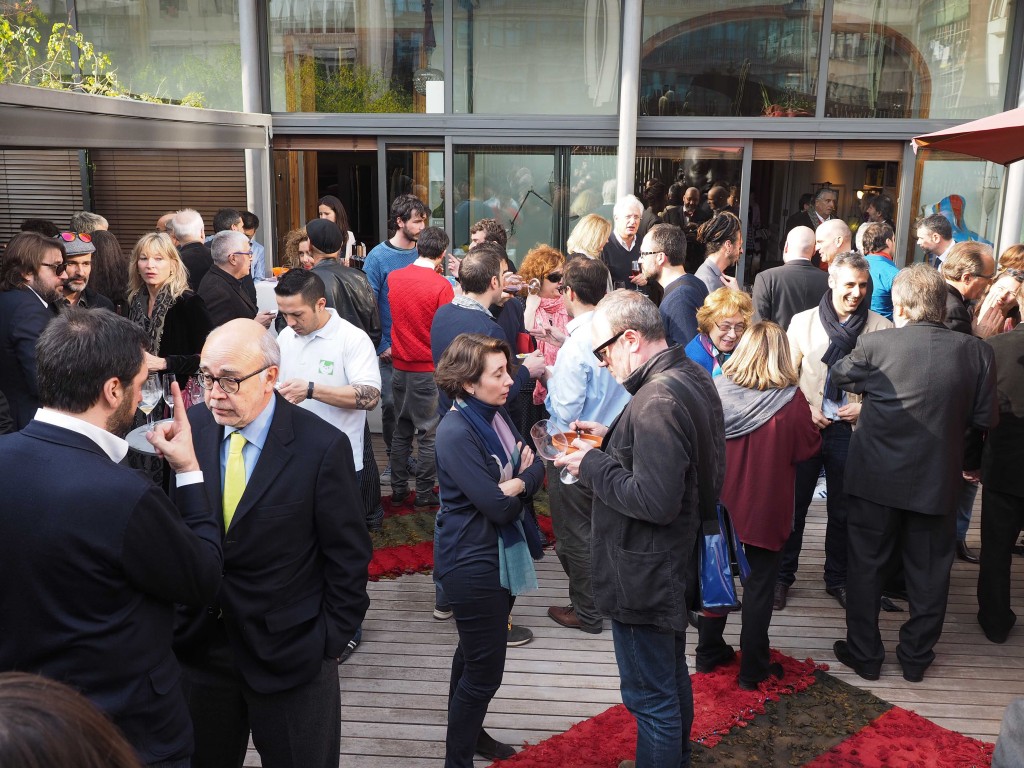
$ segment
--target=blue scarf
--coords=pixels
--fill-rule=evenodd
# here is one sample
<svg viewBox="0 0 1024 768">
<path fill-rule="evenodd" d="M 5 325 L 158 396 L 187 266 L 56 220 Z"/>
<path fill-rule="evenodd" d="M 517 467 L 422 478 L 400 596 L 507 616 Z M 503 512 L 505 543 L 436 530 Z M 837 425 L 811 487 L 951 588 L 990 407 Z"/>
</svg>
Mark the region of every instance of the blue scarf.
<svg viewBox="0 0 1024 768">
<path fill-rule="evenodd" d="M 531 515 L 526 515 L 526 507 L 512 523 L 498 526 L 499 577 L 501 585 L 515 595 L 539 588 L 532 560 L 540 559 L 543 555 L 538 525 Z M 500 407 L 484 403 L 467 394 L 456 400 L 453 407 L 460 413 L 484 444 L 487 451 L 495 460 L 499 468 L 499 475 L 503 480 L 515 477 L 520 467 L 520 451 L 514 446 L 509 450 L 502 443 L 494 425 L 496 420 L 503 419 L 511 432 L 515 432 L 511 422 Z"/>
</svg>

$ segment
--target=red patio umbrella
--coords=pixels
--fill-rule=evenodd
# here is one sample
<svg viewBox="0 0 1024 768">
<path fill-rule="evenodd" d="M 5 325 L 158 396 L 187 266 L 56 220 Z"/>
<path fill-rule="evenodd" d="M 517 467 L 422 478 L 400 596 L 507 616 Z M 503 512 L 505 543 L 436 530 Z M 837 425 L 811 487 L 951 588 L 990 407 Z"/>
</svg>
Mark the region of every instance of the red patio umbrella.
<svg viewBox="0 0 1024 768">
<path fill-rule="evenodd" d="M 1017 108 L 1008 111 L 914 138 L 912 142 L 915 153 L 920 148 L 925 148 L 952 152 L 966 155 L 1005 165 L 1024 159 L 1024 108 Z"/>
</svg>

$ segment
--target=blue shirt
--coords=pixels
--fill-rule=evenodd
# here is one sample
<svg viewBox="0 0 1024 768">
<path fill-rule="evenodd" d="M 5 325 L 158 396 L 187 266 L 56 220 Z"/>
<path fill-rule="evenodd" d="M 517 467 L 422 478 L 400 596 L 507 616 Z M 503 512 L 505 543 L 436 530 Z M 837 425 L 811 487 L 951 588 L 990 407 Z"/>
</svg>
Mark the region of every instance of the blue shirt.
<svg viewBox="0 0 1024 768">
<path fill-rule="evenodd" d="M 248 484 L 266 441 L 276 406 L 276 395 L 271 397 L 269 403 L 255 419 L 240 430 L 233 427 L 225 427 L 221 448 L 221 476 L 222 494 L 229 450 L 230 436 L 234 431 L 239 431 L 247 441 L 242 450 L 243 461 L 245 465 L 246 484 Z"/>
<path fill-rule="evenodd" d="M 373 248 L 367 255 L 363 268 L 374 292 L 380 316 L 382 333 L 381 341 L 377 348 L 378 355 L 382 354 L 392 346 L 391 336 L 392 316 L 389 303 L 388 276 L 392 271 L 411 265 L 419 255 L 416 247 L 407 250 L 394 248 L 389 241 L 384 241 Z"/>
<path fill-rule="evenodd" d="M 882 255 L 876 254 L 869 254 L 865 257 L 869 264 L 869 271 L 872 282 L 872 293 L 870 305 L 870 310 L 885 317 L 891 321 L 893 317 L 893 305 L 891 297 L 892 283 L 899 270 L 890 259 Z"/>
<path fill-rule="evenodd" d="M 266 279 L 265 249 L 261 244 L 253 240 L 251 243 L 252 256 L 251 265 L 251 275 L 254 281 Z"/>
<path fill-rule="evenodd" d="M 592 351 L 593 342 L 591 331 L 593 316 L 592 310 L 575 318 L 567 324 L 568 336 L 559 351 L 550 376 L 547 381 L 548 394 L 544 403 L 551 420 L 563 431 L 568 431 L 570 423 L 578 419 L 597 422 L 609 426 L 630 400 L 630 395 L 614 378 L 607 368 L 600 367 Z"/>
</svg>

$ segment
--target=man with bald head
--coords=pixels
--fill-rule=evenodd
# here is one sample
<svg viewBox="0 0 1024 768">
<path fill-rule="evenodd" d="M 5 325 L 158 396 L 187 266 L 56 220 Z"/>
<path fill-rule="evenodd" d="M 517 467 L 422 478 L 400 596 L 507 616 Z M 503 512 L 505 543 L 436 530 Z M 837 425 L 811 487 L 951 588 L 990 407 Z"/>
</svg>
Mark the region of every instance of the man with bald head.
<svg viewBox="0 0 1024 768">
<path fill-rule="evenodd" d="M 837 254 L 851 251 L 853 246 L 853 237 L 852 232 L 846 222 L 841 219 L 830 219 L 817 226 L 815 233 L 815 246 L 821 262 L 820 268 L 827 271 L 830 263 Z"/>
<path fill-rule="evenodd" d="M 206 402 L 188 411 L 196 453 L 206 481 L 207 496 L 223 531 L 224 570 L 222 587 L 215 603 L 188 616 L 178 626 L 175 649 L 185 671 L 185 687 L 197 739 L 192 768 L 242 767 L 250 732 L 264 766 L 337 767 L 339 758 L 340 708 L 337 660 L 361 623 L 368 605 L 367 570 L 371 552 L 348 436 L 314 414 L 292 404 L 275 392 L 281 355 L 276 340 L 255 320 L 235 319 L 212 331 L 201 352 L 199 376 Z"/>
<path fill-rule="evenodd" d="M 796 226 L 787 236 L 783 252 L 784 265 L 766 270 L 756 275 L 753 289 L 754 321 L 771 320 L 786 329 L 795 314 L 817 306 L 828 287 L 828 275 L 813 265 L 811 261 L 815 248 L 815 234 L 808 226 Z"/>
</svg>

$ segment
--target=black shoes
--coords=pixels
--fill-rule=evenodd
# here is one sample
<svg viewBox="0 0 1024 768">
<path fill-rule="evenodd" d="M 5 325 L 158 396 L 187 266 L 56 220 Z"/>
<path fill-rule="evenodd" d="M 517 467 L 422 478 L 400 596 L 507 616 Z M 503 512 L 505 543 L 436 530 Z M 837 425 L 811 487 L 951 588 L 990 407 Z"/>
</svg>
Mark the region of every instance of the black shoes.
<svg viewBox="0 0 1024 768">
<path fill-rule="evenodd" d="M 834 653 L 838 661 L 844 665 L 852 669 L 857 675 L 866 680 L 875 681 L 879 679 L 879 671 L 873 671 L 866 668 L 859 664 L 853 657 L 848 647 L 847 642 L 843 640 L 839 640 L 834 643 L 833 647 Z"/>
<path fill-rule="evenodd" d="M 845 586 L 839 586 L 827 589 L 826 593 L 834 597 L 843 609 L 846 609 L 847 605 L 847 590 Z"/>
<path fill-rule="evenodd" d="M 980 561 L 979 557 L 969 548 L 964 540 L 957 540 L 956 547 L 956 558 L 962 561 L 973 564 L 978 564 Z"/>
<path fill-rule="evenodd" d="M 509 745 L 496 740 L 488 734 L 485 730 L 481 729 L 475 748 L 475 753 L 487 760 L 504 760 L 513 757 L 516 753 L 515 749 Z"/>
<path fill-rule="evenodd" d="M 720 653 L 710 659 L 703 660 L 699 659 L 695 661 L 695 670 L 699 673 L 709 673 L 721 666 L 728 664 L 735 658 L 736 654 L 735 650 L 730 646 L 724 646 Z"/>
<path fill-rule="evenodd" d="M 746 691 L 754 691 L 758 690 L 759 684 L 764 681 L 770 678 L 782 679 L 784 676 L 784 670 L 781 664 L 777 663 L 769 664 L 765 675 L 759 681 L 750 681 L 744 680 L 741 676 L 738 680 L 739 689 Z"/>
<path fill-rule="evenodd" d="M 786 607 L 789 588 L 786 584 L 776 583 L 774 592 L 773 609 L 775 611 L 780 611 Z"/>
</svg>

